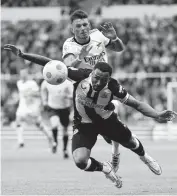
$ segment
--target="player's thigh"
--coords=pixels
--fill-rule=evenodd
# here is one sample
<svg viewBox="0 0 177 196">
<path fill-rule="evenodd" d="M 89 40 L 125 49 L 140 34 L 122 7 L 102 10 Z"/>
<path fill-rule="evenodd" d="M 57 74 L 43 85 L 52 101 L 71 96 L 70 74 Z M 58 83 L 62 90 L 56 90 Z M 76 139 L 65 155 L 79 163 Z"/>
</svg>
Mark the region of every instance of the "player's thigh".
<svg viewBox="0 0 177 196">
<path fill-rule="evenodd" d="M 59 116 L 60 118 L 61 125 L 65 127 L 68 127 L 69 123 L 70 119 L 69 121 L 70 112 L 70 108 L 64 108 L 66 109 L 61 109 L 60 112 Z"/>
<path fill-rule="evenodd" d="M 27 122 L 28 114 L 27 110 L 25 109 L 23 110 L 22 108 L 18 108 L 16 112 L 16 123 L 17 125 L 20 124 L 18 125 L 26 123 Z"/>
<path fill-rule="evenodd" d="M 60 122 L 59 120 L 59 116 L 58 115 L 54 115 L 50 117 L 50 121 L 52 128 L 58 127 Z"/>
<path fill-rule="evenodd" d="M 72 142 L 72 151 L 73 153 L 76 152 L 77 149 L 81 148 L 85 148 L 89 150 L 91 150 L 95 144 L 97 140 L 97 136 L 98 134 L 93 130 L 95 129 L 92 124 L 84 124 L 86 125 L 82 125 L 75 129 L 74 129 L 73 133 Z"/>
<path fill-rule="evenodd" d="M 102 128 L 100 130 L 101 134 L 107 137 L 112 140 L 120 143 L 124 143 L 129 142 L 132 136 L 131 132 L 125 124 L 124 124 L 119 120 L 118 119 L 116 114 L 114 112 L 109 119 L 106 120 L 101 124 Z"/>
</svg>

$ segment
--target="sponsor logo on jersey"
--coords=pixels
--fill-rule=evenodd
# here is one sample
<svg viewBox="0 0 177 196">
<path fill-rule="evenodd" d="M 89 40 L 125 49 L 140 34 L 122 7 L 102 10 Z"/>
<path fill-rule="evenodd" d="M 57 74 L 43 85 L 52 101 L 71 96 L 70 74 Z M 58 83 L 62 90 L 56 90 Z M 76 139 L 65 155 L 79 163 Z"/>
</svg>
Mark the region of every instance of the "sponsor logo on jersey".
<svg viewBox="0 0 177 196">
<path fill-rule="evenodd" d="M 84 57 L 85 62 L 90 64 L 91 65 L 95 65 L 97 62 L 102 61 L 106 61 L 104 59 L 105 53 L 103 50 L 99 55 L 95 55 L 88 57 Z"/>
<path fill-rule="evenodd" d="M 78 103 L 82 105 L 87 106 L 90 108 L 93 108 L 104 109 L 105 106 L 98 104 L 93 103 L 91 99 L 81 95 L 78 95 L 77 99 Z"/>
</svg>

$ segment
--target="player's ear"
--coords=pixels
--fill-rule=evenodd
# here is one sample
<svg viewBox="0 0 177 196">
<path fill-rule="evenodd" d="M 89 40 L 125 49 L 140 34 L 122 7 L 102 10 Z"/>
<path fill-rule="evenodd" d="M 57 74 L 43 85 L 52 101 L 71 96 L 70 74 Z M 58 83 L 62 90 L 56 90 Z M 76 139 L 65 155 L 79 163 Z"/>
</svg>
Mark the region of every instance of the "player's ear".
<svg viewBox="0 0 177 196">
<path fill-rule="evenodd" d="M 70 30 L 72 34 L 74 34 L 74 30 L 72 24 L 70 26 Z"/>
<path fill-rule="evenodd" d="M 91 23 L 89 21 L 89 27 L 91 30 Z"/>
</svg>

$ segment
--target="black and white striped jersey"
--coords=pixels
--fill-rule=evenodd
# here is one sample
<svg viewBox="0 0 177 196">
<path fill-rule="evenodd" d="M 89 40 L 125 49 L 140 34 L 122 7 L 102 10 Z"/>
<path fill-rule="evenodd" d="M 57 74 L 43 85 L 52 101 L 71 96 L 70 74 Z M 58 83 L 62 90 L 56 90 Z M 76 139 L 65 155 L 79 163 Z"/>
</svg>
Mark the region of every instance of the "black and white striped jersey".
<svg viewBox="0 0 177 196">
<path fill-rule="evenodd" d="M 94 91 L 92 87 L 91 78 L 90 72 L 93 70 L 83 69 L 68 68 L 68 77 L 76 82 L 74 85 L 73 102 L 74 100 L 74 118 L 81 123 L 89 123 L 96 122 L 100 120 L 109 118 L 110 116 L 113 112 L 113 110 L 109 110 L 109 105 L 113 99 L 115 97 L 124 104 L 126 102 L 129 96 L 128 92 L 114 79 L 111 78 L 111 79 L 107 85 L 100 91 Z"/>
</svg>

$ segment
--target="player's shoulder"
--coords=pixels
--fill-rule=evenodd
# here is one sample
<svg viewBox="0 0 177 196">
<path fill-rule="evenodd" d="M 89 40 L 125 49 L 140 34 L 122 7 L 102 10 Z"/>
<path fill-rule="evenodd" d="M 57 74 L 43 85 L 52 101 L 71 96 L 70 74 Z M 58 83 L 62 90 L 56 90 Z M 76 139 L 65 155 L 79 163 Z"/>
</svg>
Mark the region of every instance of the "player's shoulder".
<svg viewBox="0 0 177 196">
<path fill-rule="evenodd" d="M 118 81 L 116 79 L 112 78 L 111 78 L 108 84 L 108 88 L 111 90 L 112 90 L 116 87 L 119 87 L 120 85 Z"/>
<path fill-rule="evenodd" d="M 99 42 L 104 40 L 105 37 L 100 30 L 96 29 L 92 29 L 90 32 L 90 36 L 92 40 L 96 41 L 100 41 Z"/>
<path fill-rule="evenodd" d="M 71 38 L 67 38 L 64 43 L 63 45 L 75 44 L 75 42 L 74 37 L 69 37 Z"/>
<path fill-rule="evenodd" d="M 90 35 L 98 34 L 102 33 L 96 28 L 91 30 L 90 31 Z"/>
</svg>

